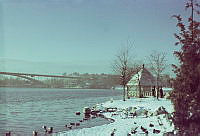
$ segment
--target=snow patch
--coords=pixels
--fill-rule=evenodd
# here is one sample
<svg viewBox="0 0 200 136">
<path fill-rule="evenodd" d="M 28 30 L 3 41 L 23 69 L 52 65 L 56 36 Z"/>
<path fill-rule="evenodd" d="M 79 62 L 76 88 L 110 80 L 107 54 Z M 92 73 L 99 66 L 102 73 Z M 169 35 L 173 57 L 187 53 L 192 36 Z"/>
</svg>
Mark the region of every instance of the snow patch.
<svg viewBox="0 0 200 136">
<path fill-rule="evenodd" d="M 54 134 L 54 136 L 107 136 L 111 136 L 111 134 L 114 134 L 114 136 L 122 136 L 133 135 L 137 135 L 142 136 L 140 135 L 157 136 L 161 136 L 165 133 L 167 132 L 171 132 L 174 130 L 174 126 L 171 120 L 172 116 L 172 114 L 171 114 L 174 110 L 173 105 L 169 99 L 167 99 L 163 98 L 158 100 L 154 98 L 133 98 L 125 101 L 119 100 L 115 100 L 104 102 L 106 103 L 96 105 L 97 110 L 98 109 L 116 108 L 118 109 L 114 112 L 104 112 L 103 114 L 106 118 L 110 118 L 114 120 L 116 120 L 112 123 L 103 125 L 90 128 L 86 128 L 67 131 Z"/>
</svg>

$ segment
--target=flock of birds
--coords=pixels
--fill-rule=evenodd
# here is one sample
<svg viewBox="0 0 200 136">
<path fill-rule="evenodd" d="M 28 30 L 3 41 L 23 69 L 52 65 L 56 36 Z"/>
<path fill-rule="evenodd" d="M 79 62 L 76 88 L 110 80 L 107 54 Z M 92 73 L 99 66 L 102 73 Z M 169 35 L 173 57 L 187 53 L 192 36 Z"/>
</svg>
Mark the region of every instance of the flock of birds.
<svg viewBox="0 0 200 136">
<path fill-rule="evenodd" d="M 137 132 L 138 127 L 134 127 L 136 128 L 132 128 L 131 133 L 128 133 L 127 136 L 131 136 L 131 134 L 136 134 Z M 145 128 L 142 126 L 140 126 L 140 128 L 147 136 L 149 132 L 146 128 Z M 154 129 L 153 130 L 154 135 L 155 134 L 159 134 L 160 132 L 160 130 Z M 116 131 L 118 130 L 114 129 L 111 134 L 111 136 L 114 136 Z M 150 123 L 149 125 L 150 127 L 154 127 L 154 125 Z M 136 124 L 136 122 L 133 123 Z"/>
<path fill-rule="evenodd" d="M 53 127 L 51 127 L 47 128 L 47 126 L 43 126 L 41 127 L 45 130 L 45 134 L 49 134 L 53 133 Z M 38 136 L 38 132 L 37 131 L 33 131 L 33 136 Z M 11 136 L 11 131 L 7 132 L 6 132 L 5 136 Z"/>
<path fill-rule="evenodd" d="M 46 128 L 48 127 L 46 126 L 42 126 L 42 127 L 45 131 L 45 133 L 49 134 L 53 133 L 53 127 Z M 33 136 L 38 136 L 38 132 L 37 131 L 33 131 Z"/>
<path fill-rule="evenodd" d="M 95 111 L 90 111 L 90 109 L 86 108 L 88 109 L 85 109 L 86 112 L 84 113 L 85 117 L 81 120 L 79 120 L 79 122 L 74 123 L 70 123 L 64 126 L 66 127 L 66 128 L 70 130 L 71 129 L 75 126 L 80 126 L 80 123 L 84 121 L 89 119 L 90 117 L 92 118 L 100 117 L 104 118 L 104 115 L 102 114 L 97 114 L 97 112 Z M 52 134 L 53 132 L 53 127 L 42 126 L 43 130 L 44 128 L 45 134 Z M 138 130 L 139 126 L 132 128 L 131 132 L 127 134 L 127 136 L 131 136 L 132 134 L 136 134 Z M 158 115 L 162 113 L 165 113 L 167 117 L 168 117 L 167 115 L 171 115 L 164 110 L 166 109 L 161 109 L 160 107 L 158 111 Z M 144 134 L 148 135 L 149 133 L 149 131 L 145 128 L 142 126 L 140 126 L 140 128 L 144 133 Z M 158 123 L 161 127 L 163 124 L 161 120 L 160 117 L 156 118 L 158 119 Z M 153 129 L 153 133 L 156 134 L 158 134 L 162 131 L 155 129 Z M 31 136 L 37 136 L 39 135 L 37 131 L 33 131 L 33 135 Z M 114 129 L 111 134 L 111 136 L 114 136 L 116 131 L 118 130 Z M 10 131 L 6 133 L 6 136 L 11 136 L 11 132 Z M 151 124 L 150 122 L 149 127 L 154 127 L 154 124 Z M 82 114 L 79 112 L 74 113 L 77 115 L 78 115 Z M 137 124 L 135 121 L 134 124 Z M 170 120 L 170 116 L 169 117 Z M 91 116 L 92 114 L 92 117 Z"/>
<path fill-rule="evenodd" d="M 153 128 L 154 126 L 155 125 L 151 123 L 150 122 L 149 127 L 153 129 L 149 130 L 143 126 L 140 126 L 134 127 L 130 130 L 132 131 L 128 133 L 127 136 L 135 135 L 139 134 L 143 135 L 145 134 L 147 136 L 149 135 L 149 133 L 157 134 L 161 133 L 161 130 Z M 167 120 L 167 121 L 171 122 L 172 120 L 173 113 L 168 113 L 163 106 L 162 106 L 158 108 L 158 111 L 157 109 L 155 113 L 156 117 L 158 115 L 164 114 L 163 118 L 166 118 Z M 171 132 L 165 132 L 164 131 L 163 136 L 175 136 L 174 131 L 174 130 Z M 157 121 L 159 126 L 163 126 L 164 125 L 159 115 L 157 118 Z M 115 136 L 117 129 L 113 129 L 111 132 L 110 136 Z M 134 124 L 137 124 L 135 121 Z M 153 115 L 152 113 L 151 115 Z"/>
<path fill-rule="evenodd" d="M 80 122 L 66 124 L 65 127 L 70 130 L 71 128 L 72 130 L 73 126 L 80 126 L 80 123 L 85 121 L 89 119 L 90 117 L 91 116 L 86 115 L 88 116 L 84 116 L 86 117 L 81 120 L 78 121 Z M 52 134 L 53 132 L 53 127 L 42 126 L 42 127 L 44 130 L 45 134 Z M 38 131 L 33 131 L 32 136 L 38 136 L 38 134 L 39 136 Z M 5 136 L 11 136 L 11 131 L 9 131 L 5 133 Z M 77 115 L 78 115 L 82 114 L 79 112 L 74 113 Z M 95 116 L 92 117 L 93 119 L 94 117 Z M 96 115 L 95 117 L 97 117 Z"/>
</svg>

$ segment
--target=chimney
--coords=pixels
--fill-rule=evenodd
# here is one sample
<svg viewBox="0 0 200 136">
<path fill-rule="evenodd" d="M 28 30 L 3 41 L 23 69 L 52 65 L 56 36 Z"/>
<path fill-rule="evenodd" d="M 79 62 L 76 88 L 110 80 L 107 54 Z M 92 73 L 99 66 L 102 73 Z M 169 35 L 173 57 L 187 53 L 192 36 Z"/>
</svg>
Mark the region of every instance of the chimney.
<svg viewBox="0 0 200 136">
<path fill-rule="evenodd" d="M 144 63 L 142 66 L 143 70 L 144 68 Z"/>
</svg>

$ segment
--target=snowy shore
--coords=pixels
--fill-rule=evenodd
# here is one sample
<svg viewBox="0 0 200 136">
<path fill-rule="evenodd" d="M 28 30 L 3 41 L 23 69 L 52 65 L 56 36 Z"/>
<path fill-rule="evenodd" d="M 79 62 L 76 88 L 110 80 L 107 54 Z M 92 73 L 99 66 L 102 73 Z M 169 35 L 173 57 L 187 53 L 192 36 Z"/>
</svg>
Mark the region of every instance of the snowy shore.
<svg viewBox="0 0 200 136">
<path fill-rule="evenodd" d="M 171 114 L 174 110 L 173 105 L 169 99 L 161 98 L 158 100 L 154 98 L 132 98 L 125 101 L 120 100 L 108 101 L 102 104 L 97 104 L 99 105 L 93 106 L 97 109 L 107 109 L 112 108 L 116 109 L 116 111 L 110 112 L 104 112 L 103 115 L 107 118 L 113 119 L 115 121 L 112 123 L 103 125 L 90 128 L 77 129 L 63 132 L 60 132 L 53 135 L 55 136 L 107 136 L 111 136 L 112 132 L 115 136 L 139 135 L 138 136 L 142 135 L 155 136 L 163 136 L 163 134 L 167 132 L 171 132 L 175 129 L 170 118 Z"/>
</svg>

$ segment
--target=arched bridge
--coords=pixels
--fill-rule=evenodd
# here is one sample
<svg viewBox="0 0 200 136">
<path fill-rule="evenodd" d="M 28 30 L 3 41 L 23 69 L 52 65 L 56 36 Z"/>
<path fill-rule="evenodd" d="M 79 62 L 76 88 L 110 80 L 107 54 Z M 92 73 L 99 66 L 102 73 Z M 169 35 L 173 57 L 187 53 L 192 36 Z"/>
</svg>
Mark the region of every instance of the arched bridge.
<svg viewBox="0 0 200 136">
<path fill-rule="evenodd" d="M 6 75 L 18 77 L 23 78 L 29 81 L 34 84 L 39 84 L 44 85 L 44 83 L 42 81 L 34 79 L 34 77 L 43 77 L 58 78 L 66 78 L 70 79 L 69 78 L 73 79 L 77 79 L 81 78 L 77 76 L 78 77 L 72 76 L 57 75 L 53 75 L 39 74 L 24 73 L 5 72 L 0 72 L 0 75 Z"/>
<path fill-rule="evenodd" d="M 63 78 L 77 78 L 75 79 L 79 78 L 81 77 L 76 76 L 78 77 L 73 76 L 69 76 L 57 75 L 52 75 L 38 74 L 23 73 L 19 73 L 7 72 L 0 72 L 1 75 L 8 75 L 20 77 L 27 79 L 30 79 L 32 77 L 48 77 Z M 24 78 L 26 77 L 31 77 L 29 78 Z"/>
</svg>

